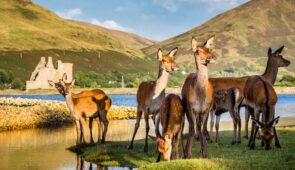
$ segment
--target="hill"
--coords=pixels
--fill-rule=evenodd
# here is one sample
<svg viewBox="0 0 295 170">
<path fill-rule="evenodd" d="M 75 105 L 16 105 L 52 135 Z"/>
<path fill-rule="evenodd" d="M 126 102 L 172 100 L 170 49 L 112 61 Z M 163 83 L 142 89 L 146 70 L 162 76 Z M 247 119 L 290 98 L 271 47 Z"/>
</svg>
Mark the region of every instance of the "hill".
<svg viewBox="0 0 295 170">
<path fill-rule="evenodd" d="M 293 63 L 286 69 L 282 69 L 279 73 L 280 75 L 287 74 L 295 74 L 295 67 L 291 66 L 295 63 L 295 0 L 252 0 L 236 8 L 223 13 L 200 25 L 184 33 L 153 45 L 143 49 L 146 54 L 150 56 L 154 55 L 157 48 L 161 47 L 165 49 L 171 48 L 176 46 L 180 47 L 176 61 L 185 65 L 190 65 L 190 69 L 194 69 L 194 62 L 192 53 L 190 49 L 191 36 L 195 36 L 199 42 L 203 42 L 211 36 L 216 35 L 215 50 L 219 57 L 216 64 L 209 65 L 211 76 L 220 76 L 231 75 L 236 76 L 254 74 L 259 74 L 263 72 L 266 64 L 268 47 L 272 47 L 274 50 L 285 44 L 283 55 Z"/>
<path fill-rule="evenodd" d="M 146 58 L 141 49 L 153 44 L 154 42 L 139 36 L 129 33 L 108 29 L 101 27 L 76 21 L 66 20 L 61 18 L 54 13 L 43 7 L 34 3 L 30 3 L 26 5 L 19 3 L 20 0 L 1 0 L 0 5 L 0 60 L 0 69 L 12 71 L 14 75 L 24 80 L 28 79 L 35 66 L 38 62 L 41 56 L 52 56 L 54 60 L 60 59 L 64 62 L 70 62 L 74 63 L 74 71 L 93 71 L 97 73 L 108 73 L 118 71 L 125 73 L 128 72 L 142 72 L 153 71 L 157 68 L 151 58 Z"/>
</svg>

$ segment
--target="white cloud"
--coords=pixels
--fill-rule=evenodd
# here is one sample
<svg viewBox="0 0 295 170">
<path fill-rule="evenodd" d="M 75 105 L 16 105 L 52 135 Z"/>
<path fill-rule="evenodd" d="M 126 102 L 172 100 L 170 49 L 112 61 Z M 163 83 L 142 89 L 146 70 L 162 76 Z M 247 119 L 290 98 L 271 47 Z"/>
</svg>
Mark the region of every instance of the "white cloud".
<svg viewBox="0 0 295 170">
<path fill-rule="evenodd" d="M 175 12 L 176 11 L 178 7 L 176 3 L 177 3 L 178 0 L 153 0 L 154 3 L 157 4 L 161 5 L 162 7 L 171 12 Z"/>
<path fill-rule="evenodd" d="M 77 17 L 82 15 L 82 10 L 79 8 L 75 8 L 73 9 L 65 9 L 59 12 L 55 12 L 61 17 L 67 19 L 73 19 Z"/>
<path fill-rule="evenodd" d="M 106 20 L 102 22 L 96 19 L 92 19 L 91 22 L 92 24 L 105 27 L 111 29 L 122 31 L 128 32 L 132 32 L 133 30 L 130 28 L 129 28 L 122 26 L 113 20 Z"/>
</svg>

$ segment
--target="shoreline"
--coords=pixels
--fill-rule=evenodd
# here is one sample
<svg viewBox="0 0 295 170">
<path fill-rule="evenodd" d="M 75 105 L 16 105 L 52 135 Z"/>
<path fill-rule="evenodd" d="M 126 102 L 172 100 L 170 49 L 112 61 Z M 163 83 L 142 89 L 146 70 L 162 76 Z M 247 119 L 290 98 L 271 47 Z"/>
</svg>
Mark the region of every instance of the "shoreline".
<svg viewBox="0 0 295 170">
<path fill-rule="evenodd" d="M 29 90 L 23 91 L 19 90 L 8 89 L 4 90 L 0 90 L 0 96 L 11 95 L 60 95 L 56 89 L 43 89 Z M 98 88 L 102 90 L 107 94 L 114 95 L 136 95 L 137 91 L 137 88 Z M 274 87 L 277 94 L 295 94 L 295 87 Z M 180 94 L 181 92 L 181 88 L 166 88 L 166 92 L 167 94 L 171 93 Z M 84 90 L 91 90 L 91 88 L 75 88 L 74 91 L 74 93 L 78 93 Z"/>
</svg>

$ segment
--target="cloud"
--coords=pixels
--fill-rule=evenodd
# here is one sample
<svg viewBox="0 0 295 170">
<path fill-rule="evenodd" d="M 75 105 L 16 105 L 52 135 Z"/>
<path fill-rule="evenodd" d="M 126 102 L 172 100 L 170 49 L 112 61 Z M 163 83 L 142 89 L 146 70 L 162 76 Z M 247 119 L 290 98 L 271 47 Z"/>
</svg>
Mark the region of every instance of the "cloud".
<svg viewBox="0 0 295 170">
<path fill-rule="evenodd" d="M 157 4 L 161 5 L 162 7 L 171 12 L 175 12 L 176 11 L 178 7 L 177 2 L 180 0 L 153 0 L 154 3 Z"/>
<path fill-rule="evenodd" d="M 91 22 L 92 24 L 105 27 L 111 29 L 122 31 L 127 32 L 132 32 L 133 30 L 133 29 L 122 26 L 113 20 L 106 20 L 102 22 L 96 19 L 92 19 Z"/>
<path fill-rule="evenodd" d="M 61 17 L 67 19 L 73 19 L 77 17 L 82 15 L 82 10 L 79 8 L 75 8 L 73 9 L 65 9 L 59 12 L 55 12 Z"/>
</svg>

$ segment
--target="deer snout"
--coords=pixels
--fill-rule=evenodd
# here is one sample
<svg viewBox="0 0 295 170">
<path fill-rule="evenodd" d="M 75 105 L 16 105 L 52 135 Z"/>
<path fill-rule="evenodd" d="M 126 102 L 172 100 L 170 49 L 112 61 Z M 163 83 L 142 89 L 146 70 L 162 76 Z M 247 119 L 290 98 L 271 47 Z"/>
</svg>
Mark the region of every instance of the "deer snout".
<svg viewBox="0 0 295 170">
<path fill-rule="evenodd" d="M 285 66 L 289 66 L 291 62 L 288 60 L 285 61 Z"/>
</svg>

